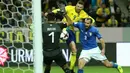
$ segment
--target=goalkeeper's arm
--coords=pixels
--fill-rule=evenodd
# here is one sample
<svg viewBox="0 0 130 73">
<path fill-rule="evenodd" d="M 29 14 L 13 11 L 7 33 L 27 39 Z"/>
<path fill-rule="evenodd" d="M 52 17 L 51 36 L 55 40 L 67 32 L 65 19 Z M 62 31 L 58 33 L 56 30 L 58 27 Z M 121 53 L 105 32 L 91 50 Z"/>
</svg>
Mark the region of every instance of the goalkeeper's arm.
<svg viewBox="0 0 130 73">
<path fill-rule="evenodd" d="M 52 12 L 56 14 L 59 10 L 60 12 L 60 9 L 56 9 L 52 11 Z"/>
<path fill-rule="evenodd" d="M 57 13 L 61 10 L 59 9 L 54 9 L 56 10 L 51 11 L 56 14 Z M 47 16 L 48 14 L 48 12 L 45 12 L 44 16 Z"/>
</svg>

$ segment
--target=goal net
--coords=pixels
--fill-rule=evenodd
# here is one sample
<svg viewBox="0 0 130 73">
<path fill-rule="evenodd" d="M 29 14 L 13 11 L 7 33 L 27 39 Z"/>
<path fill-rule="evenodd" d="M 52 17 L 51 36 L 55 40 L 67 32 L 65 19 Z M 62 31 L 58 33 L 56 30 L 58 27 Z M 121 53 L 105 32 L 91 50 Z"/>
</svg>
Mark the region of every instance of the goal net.
<svg viewBox="0 0 130 73">
<path fill-rule="evenodd" d="M 33 46 L 33 36 L 32 31 L 28 28 L 32 23 L 32 0 L 0 0 L 0 47 L 4 47 L 4 49 L 7 49 L 8 57 L 6 62 L 4 64 L 1 60 L 0 63 L 0 73 L 34 73 L 33 64 L 34 60 L 33 53 L 34 53 Z M 0 60 L 4 59 L 6 57 L 2 57 Z M 0 51 L 0 56 L 1 58 L 2 54 Z M 2 65 L 3 63 L 3 67 Z"/>
</svg>

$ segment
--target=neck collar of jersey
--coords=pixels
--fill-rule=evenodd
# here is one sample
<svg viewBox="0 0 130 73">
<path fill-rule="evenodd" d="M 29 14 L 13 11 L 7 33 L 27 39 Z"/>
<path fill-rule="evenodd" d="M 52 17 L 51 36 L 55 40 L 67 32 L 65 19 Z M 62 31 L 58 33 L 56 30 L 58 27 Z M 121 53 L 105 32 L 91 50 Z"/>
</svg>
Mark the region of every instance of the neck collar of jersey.
<svg viewBox="0 0 130 73">
<path fill-rule="evenodd" d="M 87 31 L 93 26 L 90 25 L 87 29 L 86 27 L 86 31 Z"/>
</svg>

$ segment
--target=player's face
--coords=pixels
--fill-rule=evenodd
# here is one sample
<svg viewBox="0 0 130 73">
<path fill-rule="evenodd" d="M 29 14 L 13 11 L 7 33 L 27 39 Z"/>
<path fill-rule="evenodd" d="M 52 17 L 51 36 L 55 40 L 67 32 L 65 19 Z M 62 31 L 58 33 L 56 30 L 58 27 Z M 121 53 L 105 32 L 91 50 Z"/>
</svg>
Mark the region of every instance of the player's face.
<svg viewBox="0 0 130 73">
<path fill-rule="evenodd" d="M 90 24 L 91 21 L 89 20 L 85 20 L 85 26 L 87 27 L 91 26 L 91 22 Z"/>
<path fill-rule="evenodd" d="M 78 14 L 84 7 L 82 4 L 77 3 L 76 6 L 76 8 L 75 9 Z"/>
</svg>

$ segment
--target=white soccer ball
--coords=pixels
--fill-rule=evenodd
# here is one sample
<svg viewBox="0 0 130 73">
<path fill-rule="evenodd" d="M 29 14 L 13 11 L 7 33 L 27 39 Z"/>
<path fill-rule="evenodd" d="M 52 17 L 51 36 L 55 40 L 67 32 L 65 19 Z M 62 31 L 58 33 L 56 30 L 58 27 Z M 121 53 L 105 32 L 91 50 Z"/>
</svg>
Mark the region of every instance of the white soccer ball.
<svg viewBox="0 0 130 73">
<path fill-rule="evenodd" d="M 63 30 L 60 35 L 60 39 L 65 40 L 67 40 L 69 37 L 69 33 L 65 30 Z"/>
</svg>

